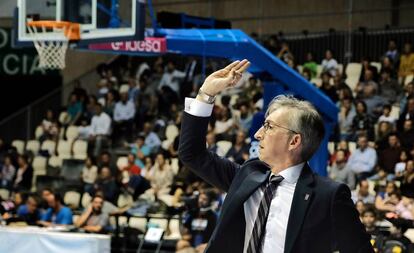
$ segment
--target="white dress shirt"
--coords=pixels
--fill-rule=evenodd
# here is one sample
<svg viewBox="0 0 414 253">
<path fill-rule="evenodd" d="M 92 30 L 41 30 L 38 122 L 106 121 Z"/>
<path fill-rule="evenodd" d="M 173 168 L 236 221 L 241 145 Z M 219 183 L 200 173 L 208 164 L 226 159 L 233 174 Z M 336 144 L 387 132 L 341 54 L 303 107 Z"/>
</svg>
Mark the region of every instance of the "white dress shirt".
<svg viewBox="0 0 414 253">
<path fill-rule="evenodd" d="M 264 237 L 263 253 L 283 253 L 284 251 L 286 234 L 289 216 L 295 188 L 303 167 L 305 163 L 301 163 L 285 169 L 279 173 L 284 179 L 279 185 L 271 203 Z M 264 193 L 260 187 L 244 202 L 244 209 L 246 225 L 245 231 L 244 252 L 247 252 L 247 246 L 249 242 L 260 203 Z M 207 104 L 195 99 L 189 98 L 185 98 L 185 112 L 195 116 L 203 117 L 207 117 L 211 115 L 213 107 L 213 104 Z"/>
<path fill-rule="evenodd" d="M 184 78 L 186 74 L 183 72 L 176 70 L 175 70 L 171 73 L 168 72 L 168 71 L 164 73 L 159 84 L 158 90 L 159 88 L 160 90 L 163 86 L 167 86 L 173 90 L 174 92 L 179 93 L 180 87 L 180 79 L 182 79 Z"/>
<path fill-rule="evenodd" d="M 92 134 L 95 135 L 109 135 L 110 133 L 111 123 L 111 119 L 105 112 L 101 112 L 101 113 L 102 114 L 93 116 L 91 122 L 91 126 Z"/>
<path fill-rule="evenodd" d="M 133 118 L 135 114 L 135 106 L 133 102 L 129 100 L 124 104 L 122 101 L 117 102 L 114 109 L 114 120 L 117 121 L 122 121 L 129 120 L 133 119 Z"/>
</svg>

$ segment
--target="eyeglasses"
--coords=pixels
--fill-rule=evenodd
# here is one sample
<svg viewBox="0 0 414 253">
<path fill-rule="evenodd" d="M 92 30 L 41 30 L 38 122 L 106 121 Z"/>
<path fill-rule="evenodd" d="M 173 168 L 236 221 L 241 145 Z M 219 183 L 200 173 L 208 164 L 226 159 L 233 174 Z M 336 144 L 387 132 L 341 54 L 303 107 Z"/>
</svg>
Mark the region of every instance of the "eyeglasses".
<svg viewBox="0 0 414 253">
<path fill-rule="evenodd" d="M 293 130 L 282 126 L 275 123 L 270 124 L 270 122 L 266 121 L 265 121 L 262 126 L 264 129 L 265 133 L 269 130 L 271 130 L 275 128 L 273 127 L 278 127 L 286 130 L 291 132 L 295 134 L 301 134 Z"/>
</svg>

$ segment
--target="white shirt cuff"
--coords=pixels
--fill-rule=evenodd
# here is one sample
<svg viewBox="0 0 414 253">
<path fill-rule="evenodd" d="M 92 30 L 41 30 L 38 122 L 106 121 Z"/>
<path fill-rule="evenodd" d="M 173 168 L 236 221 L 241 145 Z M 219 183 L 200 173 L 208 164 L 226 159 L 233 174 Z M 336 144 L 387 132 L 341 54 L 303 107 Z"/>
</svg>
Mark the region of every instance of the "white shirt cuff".
<svg viewBox="0 0 414 253">
<path fill-rule="evenodd" d="M 186 112 L 194 116 L 201 117 L 207 117 L 211 116 L 214 105 L 215 104 L 209 104 L 205 103 L 193 98 L 190 98 L 186 97 L 185 100 L 185 112 Z"/>
</svg>

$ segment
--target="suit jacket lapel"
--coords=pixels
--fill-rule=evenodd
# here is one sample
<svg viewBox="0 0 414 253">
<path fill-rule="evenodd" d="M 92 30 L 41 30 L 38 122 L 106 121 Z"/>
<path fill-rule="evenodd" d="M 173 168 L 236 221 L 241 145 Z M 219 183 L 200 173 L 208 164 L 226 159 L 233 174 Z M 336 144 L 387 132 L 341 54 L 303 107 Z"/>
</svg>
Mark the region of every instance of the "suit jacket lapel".
<svg viewBox="0 0 414 253">
<path fill-rule="evenodd" d="M 229 211 L 230 214 L 234 210 L 236 210 L 243 206 L 244 203 L 251 195 L 264 181 L 268 179 L 270 174 L 270 170 L 265 164 L 258 160 L 254 162 L 251 166 L 255 169 L 244 178 L 241 182 L 238 188 L 228 201 L 229 201 L 228 208 L 232 210 Z"/>
<path fill-rule="evenodd" d="M 295 190 L 290 212 L 287 229 L 286 235 L 285 248 L 284 253 L 290 253 L 294 245 L 296 239 L 301 229 L 306 212 L 309 205 L 312 200 L 312 196 L 313 190 L 312 191 L 313 176 L 312 172 L 310 168 L 306 162 L 298 180 Z"/>
</svg>

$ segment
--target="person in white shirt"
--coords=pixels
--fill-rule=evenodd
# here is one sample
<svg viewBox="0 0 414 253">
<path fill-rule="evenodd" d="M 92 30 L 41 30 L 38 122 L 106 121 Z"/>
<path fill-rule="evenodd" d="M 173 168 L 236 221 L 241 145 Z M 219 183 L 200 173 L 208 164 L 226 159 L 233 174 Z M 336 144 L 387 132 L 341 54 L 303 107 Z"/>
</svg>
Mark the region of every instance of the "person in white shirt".
<svg viewBox="0 0 414 253">
<path fill-rule="evenodd" d="M 370 175 L 371 175 L 377 162 L 377 154 L 374 148 L 368 146 L 368 138 L 363 135 L 359 136 L 357 141 L 358 147 L 350 156 L 346 165 L 346 168 L 352 171 L 356 174 L 358 178 L 363 179 Z"/>
<path fill-rule="evenodd" d="M 90 194 L 91 195 L 93 195 L 94 191 L 94 185 L 98 176 L 98 170 L 96 165 L 94 165 L 91 157 L 88 157 L 85 161 L 85 166 L 83 167 L 82 174 L 82 180 L 84 184 L 84 192 L 86 192 Z"/>
<path fill-rule="evenodd" d="M 331 51 L 330 50 L 326 50 L 325 55 L 325 60 L 324 58 L 321 64 L 322 66 L 322 72 L 329 72 L 329 74 L 333 77 L 335 77 L 337 73 L 338 64 L 336 60 L 334 59 Z"/>
<path fill-rule="evenodd" d="M 170 61 L 167 65 L 167 69 L 164 73 L 161 79 L 158 89 L 160 90 L 165 86 L 169 88 L 173 91 L 178 95 L 180 94 L 180 84 L 181 80 L 185 78 L 186 74 L 187 73 L 181 72 L 183 71 L 176 70 L 174 63 Z"/>
<path fill-rule="evenodd" d="M 135 105 L 132 101 L 128 99 L 128 92 L 121 92 L 120 96 L 121 100 L 116 103 L 114 110 L 114 129 L 113 138 L 118 140 L 121 143 L 125 142 L 121 138 L 125 138 L 129 141 L 131 141 L 131 136 L 133 128 L 134 119 L 136 110 Z"/>
<path fill-rule="evenodd" d="M 99 155 L 101 151 L 103 144 L 108 141 L 107 140 L 111 132 L 111 123 L 112 121 L 108 114 L 105 113 L 101 104 L 97 103 L 95 107 L 95 114 L 92 118 L 91 123 L 91 133 L 89 137 L 90 143 L 94 146 L 94 150 L 93 153 L 95 157 Z"/>
<path fill-rule="evenodd" d="M 159 137 L 153 130 L 152 124 L 148 122 L 145 122 L 143 128 L 143 132 L 139 134 L 145 136 L 145 145 L 149 147 L 151 151 L 152 155 L 153 154 L 157 153 L 162 143 Z"/>
</svg>

